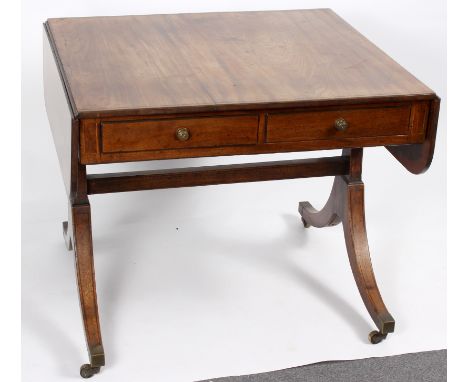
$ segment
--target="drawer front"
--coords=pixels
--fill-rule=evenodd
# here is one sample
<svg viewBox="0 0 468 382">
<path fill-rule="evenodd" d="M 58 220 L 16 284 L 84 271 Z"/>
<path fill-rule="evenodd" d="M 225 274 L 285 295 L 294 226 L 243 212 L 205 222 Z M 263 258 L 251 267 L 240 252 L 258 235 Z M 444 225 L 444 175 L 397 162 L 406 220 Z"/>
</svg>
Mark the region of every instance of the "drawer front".
<svg viewBox="0 0 468 382">
<path fill-rule="evenodd" d="M 257 144 L 258 120 L 258 114 L 242 115 L 220 117 L 179 118 L 129 121 L 117 121 L 101 122 L 101 135 L 102 153 L 136 152 L 141 151 L 212 147 L 218 147 L 240 145 L 253 145 Z"/>
<path fill-rule="evenodd" d="M 323 111 L 284 113 L 269 113 L 267 119 L 267 126 L 266 143 L 272 143 L 306 141 L 328 139 L 352 138 L 409 135 L 411 105 L 389 107 L 377 108 L 344 109 Z M 346 121 L 344 129 L 337 128 L 336 123 L 338 119 Z"/>
</svg>

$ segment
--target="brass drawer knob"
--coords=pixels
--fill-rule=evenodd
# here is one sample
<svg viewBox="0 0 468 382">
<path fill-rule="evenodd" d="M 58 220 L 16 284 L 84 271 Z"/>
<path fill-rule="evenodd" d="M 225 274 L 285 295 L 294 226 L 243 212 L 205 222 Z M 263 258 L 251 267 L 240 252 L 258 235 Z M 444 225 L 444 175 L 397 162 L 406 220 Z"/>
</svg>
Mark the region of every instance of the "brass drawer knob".
<svg viewBox="0 0 468 382">
<path fill-rule="evenodd" d="M 340 117 L 335 120 L 334 125 L 336 129 L 336 130 L 340 131 L 344 131 L 348 128 L 348 124 L 346 120 L 345 119 Z"/>
<path fill-rule="evenodd" d="M 176 131 L 176 138 L 180 141 L 185 141 L 189 139 L 190 137 L 190 133 L 188 129 L 186 128 L 178 128 Z"/>
</svg>

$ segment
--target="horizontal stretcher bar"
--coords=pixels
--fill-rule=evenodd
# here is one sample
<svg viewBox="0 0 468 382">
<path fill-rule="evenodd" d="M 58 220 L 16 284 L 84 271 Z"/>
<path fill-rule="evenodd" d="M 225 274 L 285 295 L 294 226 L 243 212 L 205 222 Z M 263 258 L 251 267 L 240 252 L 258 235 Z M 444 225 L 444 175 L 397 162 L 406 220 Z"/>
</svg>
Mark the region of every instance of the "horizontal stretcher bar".
<svg viewBox="0 0 468 382">
<path fill-rule="evenodd" d="M 144 190 L 173 188 L 237 183 L 314 177 L 342 175 L 349 174 L 349 158 L 344 156 L 310 159 L 267 162 L 199 167 L 135 172 L 130 172 L 87 175 L 87 194 L 98 194 Z"/>
</svg>

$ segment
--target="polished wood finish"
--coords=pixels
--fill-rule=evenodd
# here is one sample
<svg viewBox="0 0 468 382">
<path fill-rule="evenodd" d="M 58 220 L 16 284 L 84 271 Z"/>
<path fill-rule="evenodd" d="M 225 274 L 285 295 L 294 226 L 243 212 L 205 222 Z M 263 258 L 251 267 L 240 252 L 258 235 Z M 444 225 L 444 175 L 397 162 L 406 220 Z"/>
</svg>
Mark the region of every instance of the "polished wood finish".
<svg viewBox="0 0 468 382">
<path fill-rule="evenodd" d="M 360 109 L 354 108 L 324 111 L 287 113 L 270 113 L 268 116 L 266 140 L 268 143 L 281 142 L 307 141 L 312 140 L 369 137 L 379 137 L 401 135 L 409 135 L 411 105 L 406 104 L 399 106 L 390 106 L 386 108 L 368 108 Z M 337 130 L 334 124 L 338 118 L 343 118 L 349 126 L 343 131 Z"/>
<path fill-rule="evenodd" d="M 196 148 L 190 147 L 182 147 L 178 149 L 132 151 L 108 153 L 102 151 L 100 122 L 87 121 L 82 123 L 81 128 L 82 143 L 80 161 L 84 165 L 154 160 L 222 156 L 279 153 L 308 151 L 319 150 L 340 149 L 344 147 L 363 147 L 395 145 L 407 145 L 423 141 L 424 137 L 420 138 L 404 135 L 361 137 L 344 137 L 328 138 L 304 141 L 273 143 L 260 143 L 253 145 L 220 146 Z M 260 124 L 259 133 L 260 138 L 262 128 Z"/>
<path fill-rule="evenodd" d="M 240 145 L 253 145 L 257 143 L 258 127 L 258 115 L 242 115 L 238 116 L 209 117 L 189 118 L 180 118 L 151 120 L 101 122 L 102 152 L 107 153 L 173 149 L 201 147 L 218 147 Z M 178 129 L 186 129 L 189 135 L 188 139 L 184 141 L 179 140 L 176 133 Z"/>
<path fill-rule="evenodd" d="M 354 149 L 350 151 L 345 151 L 343 155 L 349 155 L 350 165 L 349 176 L 336 176 L 329 199 L 322 210 L 318 211 L 307 202 L 299 202 L 299 212 L 303 220 L 305 227 L 313 226 L 318 228 L 336 225 L 342 223 L 349 260 L 357 286 L 365 306 L 383 336 L 394 331 L 395 321 L 388 311 L 380 294 L 374 274 L 371 261 L 366 230 L 364 206 L 364 185 L 361 179 L 362 157 L 362 149 Z"/>
<path fill-rule="evenodd" d="M 56 53 L 53 52 L 53 46 L 49 42 L 48 32 L 44 29 L 43 38 L 43 68 L 44 96 L 48 119 L 59 161 L 62 176 L 67 194 L 70 194 L 71 168 L 72 151 L 71 144 L 71 135 L 72 131 L 71 126 L 73 118 L 73 114 L 66 89 L 63 83 L 62 76 L 59 71 L 60 66 L 56 61 Z"/>
<path fill-rule="evenodd" d="M 92 246 L 91 221 L 89 201 L 87 191 L 86 167 L 79 162 L 79 120 L 74 117 L 73 106 L 70 101 L 67 85 L 64 80 L 64 75 L 60 71 L 61 67 L 57 53 L 50 42 L 50 36 L 46 25 L 44 33 L 43 69 L 44 75 L 44 95 L 48 117 L 60 165 L 62 176 L 69 201 L 68 206 L 68 221 L 62 223 L 64 238 L 67 249 L 74 250 L 77 285 L 90 365 L 95 371 L 105 364 L 104 350 L 101 337 L 96 292 Z"/>
<path fill-rule="evenodd" d="M 386 148 L 406 169 L 414 174 L 420 174 L 426 171 L 430 166 L 433 158 L 435 147 L 437 128 L 440 105 L 440 99 L 438 98 L 431 102 L 427 117 L 428 125 L 424 140 L 422 143 L 399 146 L 387 146 Z"/>
<path fill-rule="evenodd" d="M 299 203 L 299 211 L 305 226 L 323 227 L 342 223 L 350 263 L 359 292 L 379 331 L 369 333 L 370 342 L 378 343 L 394 330 L 395 323 L 380 295 L 372 268 L 367 239 L 364 211 L 364 187 L 361 180 L 363 147 L 383 146 L 412 173 L 421 173 L 430 166 L 434 151 L 440 100 L 437 95 L 329 9 L 313 10 L 132 16 L 49 19 L 44 26 L 44 95 L 51 129 L 69 202 L 69 216 L 63 227 L 66 246 L 75 252 L 77 283 L 90 361 L 79 370 L 86 378 L 98 372 L 105 362 L 99 322 L 92 244 L 90 194 L 325 176 L 336 176 L 329 202 L 319 212 L 307 202 Z M 87 165 L 148 160 L 291 152 L 344 148 L 342 157 L 110 174 L 87 175 Z"/>
<path fill-rule="evenodd" d="M 73 115 L 81 120 L 80 133 L 82 143 L 80 157 L 81 164 L 92 164 L 193 157 L 302 151 L 348 147 L 389 146 L 408 144 L 425 145 L 426 129 L 438 119 L 426 118 L 430 105 L 437 98 L 435 94 L 329 9 L 315 10 L 195 14 L 49 19 L 46 24 L 54 48 L 60 58 L 59 63 Z M 264 123 L 259 125 L 257 145 L 251 140 L 253 131 L 249 131 L 247 142 L 232 140 L 225 142 L 214 130 L 236 137 L 241 134 L 242 124 L 233 124 L 223 129 L 222 122 L 211 128 L 205 143 L 193 140 L 177 143 L 164 133 L 172 127 L 159 128 L 153 123 L 143 121 L 140 116 L 161 120 L 167 113 L 174 121 L 161 121 L 162 125 L 193 121 L 203 130 L 197 118 L 224 118 L 231 113 L 246 113 L 254 110 Z M 336 133 L 329 122 L 339 113 L 350 118 L 352 127 L 346 132 Z M 128 125 L 113 125 L 120 115 Z M 396 158 L 407 162 L 407 155 L 399 153 Z M 421 155 L 430 156 L 430 150 L 424 149 Z"/>
<path fill-rule="evenodd" d="M 105 366 L 105 359 L 101 336 L 96 292 L 91 225 L 91 212 L 89 203 L 71 206 L 73 223 L 76 273 L 80 304 L 87 343 L 90 363 L 94 367 Z"/>
<path fill-rule="evenodd" d="M 123 115 L 154 114 L 179 112 L 220 111 L 263 107 L 297 107 L 317 105 L 338 100 L 346 102 L 361 100 L 365 103 L 370 99 L 405 100 L 409 98 L 430 99 L 434 97 L 433 92 L 333 12 L 328 9 L 282 11 L 99 17 L 52 19 L 47 21 L 61 60 L 67 80 L 72 90 L 73 103 L 79 118 Z"/>
<path fill-rule="evenodd" d="M 200 186 L 235 183 L 315 177 L 347 174 L 349 167 L 348 157 L 330 157 L 313 159 L 282 161 L 236 165 L 209 166 L 194 168 L 187 168 L 152 171 L 88 175 L 88 194 L 96 194 L 154 189 Z"/>
<path fill-rule="evenodd" d="M 411 144 L 424 142 L 430 101 L 417 101 L 419 102 L 369 105 L 348 105 L 344 107 L 328 107 L 286 110 L 260 111 L 257 118 L 253 115 L 243 115 L 237 112 L 195 115 L 185 116 L 181 114 L 171 115 L 161 115 L 156 119 L 149 120 L 142 116 L 86 119 L 81 122 L 80 131 L 80 161 L 84 164 L 93 164 L 162 159 L 243 154 L 251 154 L 334 149 L 345 147 L 363 147 L 381 145 Z M 193 136 L 187 141 L 177 141 L 175 134 L 176 128 L 185 128 L 193 132 Z M 333 123 L 339 117 L 347 119 L 349 127 L 346 131 L 337 131 Z"/>
</svg>

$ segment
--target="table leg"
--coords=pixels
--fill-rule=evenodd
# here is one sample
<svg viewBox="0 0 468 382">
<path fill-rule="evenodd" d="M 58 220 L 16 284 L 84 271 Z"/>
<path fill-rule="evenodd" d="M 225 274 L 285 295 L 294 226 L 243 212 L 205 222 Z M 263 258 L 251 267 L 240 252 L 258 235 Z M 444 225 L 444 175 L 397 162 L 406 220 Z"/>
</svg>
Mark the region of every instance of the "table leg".
<svg viewBox="0 0 468 382">
<path fill-rule="evenodd" d="M 369 333 L 369 341 L 374 344 L 381 342 L 390 333 L 394 331 L 395 321 L 386 308 L 378 288 L 373 270 L 369 251 L 365 221 L 364 198 L 364 185 L 360 178 L 361 163 L 355 163 L 362 160 L 362 152 L 351 150 L 350 155 L 350 162 L 351 170 L 349 176 L 336 176 L 330 196 L 324 208 L 319 212 L 307 202 L 299 202 L 299 212 L 305 227 L 313 226 L 318 228 L 335 225 L 342 222 L 348 255 L 354 278 L 363 301 L 368 311 L 379 330 Z"/>
<path fill-rule="evenodd" d="M 71 251 L 72 249 L 73 251 L 73 242 L 71 233 L 71 229 L 69 229 L 69 226 L 68 221 L 64 221 L 63 223 L 62 221 L 63 235 L 64 239 L 67 250 Z"/>
<path fill-rule="evenodd" d="M 305 228 L 313 227 L 320 228 L 337 225 L 341 223 L 341 219 L 337 212 L 337 200 L 338 202 L 337 194 L 339 186 L 338 183 L 338 178 L 336 176 L 329 199 L 321 211 L 317 211 L 308 201 L 300 202 L 298 210 Z"/>
<path fill-rule="evenodd" d="M 88 350 L 90 363 L 81 366 L 80 373 L 83 378 L 88 378 L 100 371 L 100 367 L 105 365 L 105 359 L 101 336 L 98 311 L 94 270 L 91 224 L 91 213 L 89 201 L 87 203 L 71 205 L 71 221 L 64 225 L 67 229 L 67 237 L 70 237 L 69 229 L 72 229 L 72 236 L 75 259 L 77 283 L 82 317 Z M 69 243 L 70 239 L 65 241 Z"/>
</svg>

